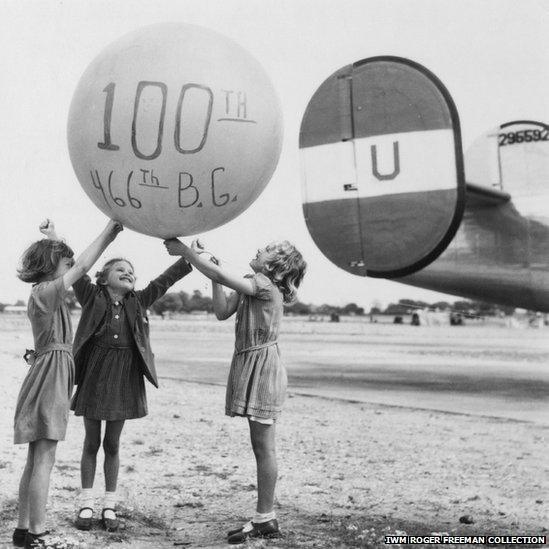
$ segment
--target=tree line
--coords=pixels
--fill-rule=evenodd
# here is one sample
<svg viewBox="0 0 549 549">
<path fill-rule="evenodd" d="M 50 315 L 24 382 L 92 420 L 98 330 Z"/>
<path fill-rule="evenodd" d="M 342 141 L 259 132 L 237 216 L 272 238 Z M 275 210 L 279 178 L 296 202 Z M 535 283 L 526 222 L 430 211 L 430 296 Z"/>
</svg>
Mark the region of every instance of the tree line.
<svg viewBox="0 0 549 549">
<path fill-rule="evenodd" d="M 287 314 L 308 316 L 315 315 L 363 316 L 368 315 L 402 315 L 411 314 L 416 310 L 424 309 L 455 312 L 467 316 L 493 316 L 503 314 L 509 315 L 514 312 L 514 308 L 481 301 L 461 300 L 452 303 L 445 301 L 440 301 L 433 303 L 408 299 L 402 299 L 395 303 L 391 303 L 384 308 L 378 303 L 374 303 L 368 311 L 354 303 L 349 303 L 343 306 L 324 304 L 318 305 L 305 303 L 298 301 L 284 307 Z M 213 307 L 212 298 L 202 294 L 200 290 L 195 290 L 190 294 L 184 291 L 167 293 L 155 302 L 150 309 L 153 314 L 162 315 L 169 313 L 189 313 L 198 312 L 213 313 Z M 67 296 L 67 304 L 71 310 L 77 309 L 77 304 L 74 294 L 71 290 Z M 20 299 L 15 305 L 26 305 Z M 0 313 L 6 305 L 0 303 Z"/>
</svg>

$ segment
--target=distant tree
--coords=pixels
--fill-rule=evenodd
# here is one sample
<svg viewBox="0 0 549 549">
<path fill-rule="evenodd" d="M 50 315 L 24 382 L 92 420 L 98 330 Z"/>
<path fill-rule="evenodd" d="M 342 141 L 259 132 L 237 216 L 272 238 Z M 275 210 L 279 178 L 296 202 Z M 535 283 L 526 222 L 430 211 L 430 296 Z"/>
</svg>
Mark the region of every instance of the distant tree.
<svg viewBox="0 0 549 549">
<path fill-rule="evenodd" d="M 186 292 L 182 291 L 181 290 L 178 294 L 181 300 L 181 307 L 179 310 L 179 312 L 187 313 L 191 312 L 191 297 Z"/>
<path fill-rule="evenodd" d="M 334 313 L 338 314 L 341 312 L 341 308 L 331 305 L 327 304 L 323 304 L 317 308 L 316 312 L 319 314 L 326 315 L 330 315 Z"/>
<path fill-rule="evenodd" d="M 200 290 L 194 290 L 192 297 L 190 299 L 190 305 L 191 311 L 205 311 L 209 313 L 213 312 L 213 303 L 211 298 L 207 296 L 203 296 Z"/>
<path fill-rule="evenodd" d="M 469 301 L 463 300 L 461 301 L 457 301 L 453 303 L 452 307 L 455 311 L 464 312 L 470 312 L 471 309 L 473 309 L 473 303 Z"/>
<path fill-rule="evenodd" d="M 25 302 L 22 300 L 17 300 L 15 304 L 15 306 L 25 306 Z"/>
<path fill-rule="evenodd" d="M 474 302 L 474 307 L 477 313 L 481 316 L 493 316 L 497 314 L 498 310 L 498 306 L 492 303 L 485 302 L 481 301 L 476 301 L 478 302 Z"/>
<path fill-rule="evenodd" d="M 356 303 L 350 303 L 346 305 L 345 305 L 342 310 L 342 314 L 347 315 L 353 315 L 360 316 L 364 315 L 364 308 L 360 307 L 358 307 Z"/>
<path fill-rule="evenodd" d="M 398 304 L 390 303 L 387 307 L 384 312 L 384 314 L 393 315 L 397 315 L 408 314 L 411 308 L 409 304 L 404 304 L 399 302 Z"/>
<path fill-rule="evenodd" d="M 452 309 L 452 305 L 449 303 L 445 301 L 438 301 L 440 302 L 436 302 L 431 305 L 431 308 L 436 309 L 443 311 L 447 310 Z"/>
<path fill-rule="evenodd" d="M 307 304 L 303 303 L 297 300 L 295 303 L 283 306 L 285 313 L 289 313 L 297 315 L 306 315 L 311 314 L 311 306 Z"/>
<path fill-rule="evenodd" d="M 374 300 L 371 304 L 369 315 L 377 314 L 380 314 L 382 311 L 382 305 L 381 301 L 377 300 Z"/>
<path fill-rule="evenodd" d="M 182 304 L 181 296 L 176 293 L 167 293 L 154 302 L 150 308 L 156 314 L 162 315 L 165 312 L 177 312 L 181 310 Z"/>
<path fill-rule="evenodd" d="M 6 304 L 0 303 L 0 312 L 3 312 L 5 307 L 6 307 Z"/>
</svg>

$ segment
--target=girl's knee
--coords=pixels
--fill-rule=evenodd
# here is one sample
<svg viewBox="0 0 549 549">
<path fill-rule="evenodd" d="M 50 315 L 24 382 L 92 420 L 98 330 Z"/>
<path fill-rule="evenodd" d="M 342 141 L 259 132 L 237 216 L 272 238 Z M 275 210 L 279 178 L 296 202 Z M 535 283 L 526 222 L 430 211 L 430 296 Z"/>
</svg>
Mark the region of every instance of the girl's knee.
<svg viewBox="0 0 549 549">
<path fill-rule="evenodd" d="M 105 454 L 105 455 L 112 456 L 116 456 L 119 452 L 119 441 L 117 440 L 110 439 L 106 437 L 105 437 L 103 441 L 103 447 Z"/>
<path fill-rule="evenodd" d="M 53 449 L 45 449 L 41 451 L 34 451 L 34 457 L 32 467 L 33 471 L 38 468 L 45 469 L 52 469 L 55 463 L 55 448 Z"/>
<path fill-rule="evenodd" d="M 99 450 L 100 446 L 100 438 L 93 437 L 86 437 L 84 441 L 84 444 L 83 449 L 86 454 L 91 455 L 96 455 Z"/>
<path fill-rule="evenodd" d="M 275 458 L 276 456 L 275 446 L 269 441 L 261 440 L 252 441 L 252 446 L 254 454 L 258 459 Z"/>
<path fill-rule="evenodd" d="M 99 450 L 101 442 L 101 422 L 97 420 L 92 420 L 84 417 L 85 436 L 83 448 L 84 453 L 91 455 L 96 455 Z"/>
</svg>

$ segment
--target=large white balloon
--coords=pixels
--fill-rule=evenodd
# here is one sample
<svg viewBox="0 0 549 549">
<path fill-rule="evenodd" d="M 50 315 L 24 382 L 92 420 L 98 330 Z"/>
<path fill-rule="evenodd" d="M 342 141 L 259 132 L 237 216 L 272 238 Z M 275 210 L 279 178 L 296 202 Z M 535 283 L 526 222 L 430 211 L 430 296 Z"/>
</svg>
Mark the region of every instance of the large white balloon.
<svg viewBox="0 0 549 549">
<path fill-rule="evenodd" d="M 96 206 L 108 216 L 141 233 L 164 238 L 194 234 L 220 226 L 243 212 L 260 194 L 272 176 L 279 158 L 282 140 L 282 118 L 278 99 L 268 76 L 255 58 L 233 41 L 211 30 L 180 23 L 168 23 L 149 26 L 128 34 L 106 48 L 91 63 L 81 78 L 72 100 L 68 123 L 68 141 L 71 160 L 80 184 Z"/>
</svg>

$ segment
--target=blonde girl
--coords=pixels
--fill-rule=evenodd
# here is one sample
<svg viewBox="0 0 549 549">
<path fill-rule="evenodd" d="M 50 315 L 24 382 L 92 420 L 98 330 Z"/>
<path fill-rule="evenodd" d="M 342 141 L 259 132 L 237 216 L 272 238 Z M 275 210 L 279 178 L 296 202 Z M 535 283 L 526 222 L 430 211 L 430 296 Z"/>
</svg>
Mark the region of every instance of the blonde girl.
<svg viewBox="0 0 549 549">
<path fill-rule="evenodd" d="M 236 313 L 236 328 L 235 349 L 231 365 L 226 392 L 226 414 L 230 416 L 242 416 L 248 419 L 252 446 L 256 461 L 257 473 L 258 498 L 255 517 L 244 525 L 229 532 L 227 541 L 231 544 L 241 544 L 249 538 L 266 537 L 278 537 L 280 533 L 274 509 L 274 497 L 277 475 L 277 465 L 275 449 L 275 424 L 281 412 L 287 385 L 287 375 L 280 358 L 278 347 L 278 334 L 283 315 L 283 304 L 292 302 L 305 273 L 306 264 L 298 250 L 287 241 L 273 243 L 259 250 L 249 264 L 255 274 L 242 277 L 231 275 L 223 269 L 215 258 L 207 258 L 200 243 L 196 240 L 190 248 L 175 238 L 164 242 L 170 255 L 181 255 L 212 281 L 213 304 L 216 317 L 222 321 Z M 235 291 L 227 298 L 224 292 L 223 285 Z"/>
</svg>

